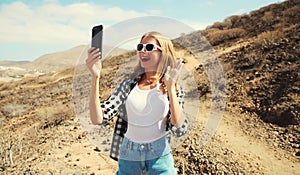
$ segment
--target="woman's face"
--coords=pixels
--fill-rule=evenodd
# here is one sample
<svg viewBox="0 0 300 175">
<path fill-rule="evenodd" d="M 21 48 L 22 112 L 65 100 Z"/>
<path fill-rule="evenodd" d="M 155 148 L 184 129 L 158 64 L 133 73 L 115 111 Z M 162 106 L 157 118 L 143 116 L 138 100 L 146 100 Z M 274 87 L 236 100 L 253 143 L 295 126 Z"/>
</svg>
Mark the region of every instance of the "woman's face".
<svg viewBox="0 0 300 175">
<path fill-rule="evenodd" d="M 159 63 L 160 62 L 161 52 L 159 49 L 154 49 L 153 51 L 149 52 L 144 48 L 142 50 L 138 52 L 139 59 L 141 66 L 142 67 L 144 68 L 146 72 L 151 71 L 156 71 Z M 158 43 L 156 39 L 152 37 L 148 36 L 149 37 L 144 37 L 141 42 L 143 44 L 151 44 L 158 45 Z"/>
</svg>

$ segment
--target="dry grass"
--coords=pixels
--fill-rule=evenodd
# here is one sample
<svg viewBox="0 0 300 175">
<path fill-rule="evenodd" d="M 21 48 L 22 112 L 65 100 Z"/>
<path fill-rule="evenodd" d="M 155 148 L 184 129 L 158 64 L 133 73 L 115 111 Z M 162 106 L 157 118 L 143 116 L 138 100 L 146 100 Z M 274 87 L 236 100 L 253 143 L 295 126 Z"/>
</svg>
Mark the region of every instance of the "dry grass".
<svg viewBox="0 0 300 175">
<path fill-rule="evenodd" d="M 281 31 L 275 30 L 277 31 L 270 31 L 264 32 L 258 35 L 256 39 L 254 40 L 254 44 L 259 45 L 265 46 L 270 44 L 273 43 L 278 42 L 283 36 L 284 38 L 283 32 Z"/>
<path fill-rule="evenodd" d="M 207 32 L 206 36 L 212 46 L 217 45 L 221 43 L 223 43 L 227 41 L 242 37 L 245 33 L 245 30 L 241 28 L 235 28 L 222 30 L 214 28 L 212 28 Z"/>
<path fill-rule="evenodd" d="M 19 104 L 12 102 L 14 103 L 9 103 L 2 106 L 0 108 L 3 114 L 4 113 L 6 116 L 4 117 L 9 118 L 10 118 L 23 115 L 26 110 L 27 110 L 29 106 L 25 104 Z"/>
</svg>

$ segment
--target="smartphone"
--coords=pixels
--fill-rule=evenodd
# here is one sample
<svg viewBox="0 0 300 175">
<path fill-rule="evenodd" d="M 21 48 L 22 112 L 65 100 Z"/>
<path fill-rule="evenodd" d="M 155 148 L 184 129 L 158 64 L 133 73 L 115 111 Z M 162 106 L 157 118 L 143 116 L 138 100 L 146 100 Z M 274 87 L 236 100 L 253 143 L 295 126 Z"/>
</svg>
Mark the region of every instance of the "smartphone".
<svg viewBox="0 0 300 175">
<path fill-rule="evenodd" d="M 102 45 L 103 29 L 103 25 L 96 25 L 98 26 L 94 26 L 92 29 L 92 41 L 91 46 L 94 47 L 99 48 L 100 52 L 102 52 Z"/>
</svg>

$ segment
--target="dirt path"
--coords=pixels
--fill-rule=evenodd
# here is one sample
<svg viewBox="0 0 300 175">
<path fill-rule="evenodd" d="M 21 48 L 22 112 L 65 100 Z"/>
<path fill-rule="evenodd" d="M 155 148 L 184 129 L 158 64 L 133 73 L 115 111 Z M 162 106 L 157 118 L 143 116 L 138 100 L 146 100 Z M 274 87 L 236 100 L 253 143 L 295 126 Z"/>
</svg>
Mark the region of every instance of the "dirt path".
<svg viewBox="0 0 300 175">
<path fill-rule="evenodd" d="M 196 163 L 194 165 L 189 167 L 189 171 L 183 172 L 183 174 L 188 174 L 191 172 L 190 168 L 196 168 L 193 170 L 198 170 L 202 166 L 207 167 L 202 163 L 208 161 L 216 165 L 224 168 L 227 172 L 247 174 L 272 175 L 300 175 L 300 162 L 293 154 L 275 146 L 277 144 L 263 139 L 263 138 L 267 137 L 267 132 L 262 138 L 257 135 L 250 135 L 249 132 L 245 132 L 245 129 L 261 133 L 264 131 L 266 126 L 261 123 L 255 123 L 251 120 L 248 120 L 246 114 L 240 114 L 231 109 L 226 109 L 222 118 L 221 122 L 212 138 L 204 147 L 200 148 L 193 145 L 192 148 L 196 148 L 190 153 L 179 154 L 178 160 L 183 161 L 188 161 L 185 166 Z M 199 123 L 195 130 L 199 130 L 201 133 L 203 127 L 206 125 L 210 110 L 210 101 L 202 102 L 202 104 L 200 108 Z M 199 140 L 202 135 L 198 133 L 190 136 L 190 140 Z M 184 155 L 190 155 L 190 154 L 199 157 L 190 159 Z M 258 127 L 251 127 L 247 128 L 247 126 L 254 126 L 254 125 Z M 187 144 L 191 145 L 188 140 Z M 199 162 L 198 159 L 202 159 Z"/>
<path fill-rule="evenodd" d="M 237 125 L 239 116 L 234 115 L 227 112 L 224 116 L 221 124 L 218 129 L 217 133 L 220 137 L 223 145 L 233 151 L 234 155 L 238 161 L 242 164 L 244 164 L 246 169 L 258 168 L 262 174 L 283 175 L 283 174 L 292 175 L 300 174 L 300 162 L 293 158 L 288 159 L 281 155 L 288 154 L 283 150 L 278 149 L 276 150 L 272 145 L 268 145 L 262 140 L 244 134 L 238 124 Z"/>
</svg>

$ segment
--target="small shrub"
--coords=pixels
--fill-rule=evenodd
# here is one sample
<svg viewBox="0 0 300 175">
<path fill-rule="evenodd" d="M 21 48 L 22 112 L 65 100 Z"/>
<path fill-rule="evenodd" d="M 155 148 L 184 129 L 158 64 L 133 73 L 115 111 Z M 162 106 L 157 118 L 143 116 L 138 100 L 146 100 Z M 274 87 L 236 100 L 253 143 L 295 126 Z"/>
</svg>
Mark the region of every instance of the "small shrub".
<svg viewBox="0 0 300 175">
<path fill-rule="evenodd" d="M 53 106 L 46 106 L 42 107 L 37 110 L 37 114 L 41 117 L 41 122 L 42 122 L 40 126 L 43 128 L 50 128 L 58 125 L 66 119 L 66 116 L 69 112 L 66 105 L 65 105 L 58 103 L 57 105 Z"/>
<path fill-rule="evenodd" d="M 276 16 L 274 16 L 273 12 L 269 11 L 270 12 L 265 12 L 264 17 L 263 15 L 262 19 L 267 25 L 272 25 L 276 19 Z"/>
<path fill-rule="evenodd" d="M 236 15 L 232 15 L 234 16 L 231 16 L 225 19 L 224 22 L 225 24 L 223 25 L 227 24 L 226 28 L 223 29 L 226 29 L 233 28 L 237 25 L 239 25 L 239 21 L 241 20 L 241 16 Z"/>
<path fill-rule="evenodd" d="M 17 138 L 13 133 L 11 129 L 7 129 L 7 127 L 5 130 L 1 130 L 0 132 L 0 136 L 1 140 L 0 141 L 0 167 L 3 171 L 4 170 L 8 167 L 10 167 L 14 166 L 15 163 L 14 162 L 16 158 L 22 151 L 22 145 L 21 141 L 23 140 Z"/>
<path fill-rule="evenodd" d="M 9 90 L 14 87 L 10 84 L 12 83 L 6 82 L 4 82 L 0 84 L 0 91 L 1 91 Z"/>
<path fill-rule="evenodd" d="M 273 43 L 278 42 L 283 36 L 284 35 L 282 31 L 275 30 L 277 31 L 270 31 L 264 32 L 257 36 L 257 38 L 254 42 L 254 44 L 261 46 L 269 45 Z"/>
<path fill-rule="evenodd" d="M 237 38 L 241 37 L 245 34 L 245 30 L 240 28 L 232 28 L 234 29 L 221 30 L 217 30 L 210 32 L 207 34 L 207 38 L 209 41 L 211 45 L 217 45 L 228 40 L 236 39 Z"/>
<path fill-rule="evenodd" d="M 52 117 L 55 112 L 55 108 L 54 107 L 50 107 L 46 106 L 47 107 L 43 107 L 37 110 L 37 114 L 43 118 L 41 119 L 47 120 Z"/>
<path fill-rule="evenodd" d="M 223 22 L 216 22 L 210 27 L 212 28 L 216 28 L 221 30 L 228 29 L 230 28 L 232 23 L 231 22 L 230 20 L 226 20 Z"/>
<path fill-rule="evenodd" d="M 25 104 L 26 105 L 22 104 L 18 104 L 15 102 L 11 103 L 5 104 L 0 107 L 0 111 L 6 116 L 4 117 L 10 118 L 23 115 L 27 110 L 28 110 L 29 106 Z"/>
</svg>

